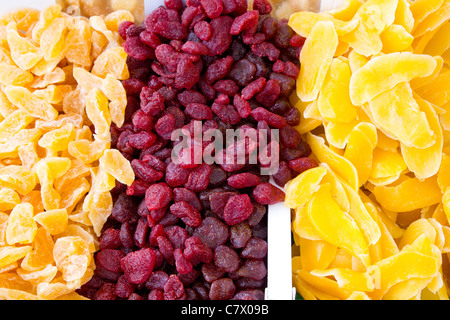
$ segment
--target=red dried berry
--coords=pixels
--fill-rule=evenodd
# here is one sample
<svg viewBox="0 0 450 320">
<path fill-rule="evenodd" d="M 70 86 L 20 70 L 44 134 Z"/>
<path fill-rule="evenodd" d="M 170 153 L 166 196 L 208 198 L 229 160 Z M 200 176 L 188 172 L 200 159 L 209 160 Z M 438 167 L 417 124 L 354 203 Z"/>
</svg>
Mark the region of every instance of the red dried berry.
<svg viewBox="0 0 450 320">
<path fill-rule="evenodd" d="M 227 179 L 229 185 L 234 188 L 238 189 L 254 187 L 258 185 L 261 181 L 261 180 L 257 175 L 250 173 L 240 173 L 231 176 Z"/>
<path fill-rule="evenodd" d="M 227 224 L 231 226 L 239 223 L 244 221 L 249 218 L 253 211 L 253 206 L 250 197 L 246 194 L 241 194 L 234 196 L 230 197 L 230 198 L 225 206 L 224 211 L 224 219 Z"/>
<path fill-rule="evenodd" d="M 314 168 L 318 166 L 318 163 L 314 160 L 307 157 L 302 157 L 304 158 L 300 158 L 289 161 L 289 167 L 295 171 L 299 173 L 302 173 L 310 169 Z"/>
<path fill-rule="evenodd" d="M 171 188 L 167 184 L 163 183 L 157 183 L 159 184 L 154 184 L 147 189 L 145 196 L 145 202 L 149 210 L 155 210 L 160 209 L 165 207 L 169 204 L 173 197 L 173 193 Z"/>
<path fill-rule="evenodd" d="M 282 190 L 275 186 L 269 183 L 261 183 L 254 189 L 252 195 L 256 202 L 263 205 L 272 205 L 281 202 L 285 201 L 285 194 Z"/>
<path fill-rule="evenodd" d="M 210 24 L 206 21 L 201 21 L 194 25 L 194 31 L 197 36 L 200 40 L 207 41 L 210 39 L 212 32 L 212 30 Z"/>
<path fill-rule="evenodd" d="M 121 261 L 121 268 L 126 278 L 130 283 L 137 284 L 141 284 L 145 282 L 152 272 L 154 267 L 155 261 L 155 255 L 154 251 L 150 248 L 145 248 L 137 251 L 131 252 L 126 255 Z"/>
<path fill-rule="evenodd" d="M 196 227 L 200 224 L 202 219 L 200 214 L 193 206 L 188 203 L 184 201 L 180 201 L 170 206 L 170 212 L 181 219 L 185 224 L 192 227 Z"/>
<path fill-rule="evenodd" d="M 257 10 L 253 10 L 245 13 L 235 18 L 232 25 L 231 26 L 230 33 L 233 35 L 237 35 L 244 31 L 245 30 L 250 30 L 257 26 L 259 19 L 259 13 Z"/>
</svg>

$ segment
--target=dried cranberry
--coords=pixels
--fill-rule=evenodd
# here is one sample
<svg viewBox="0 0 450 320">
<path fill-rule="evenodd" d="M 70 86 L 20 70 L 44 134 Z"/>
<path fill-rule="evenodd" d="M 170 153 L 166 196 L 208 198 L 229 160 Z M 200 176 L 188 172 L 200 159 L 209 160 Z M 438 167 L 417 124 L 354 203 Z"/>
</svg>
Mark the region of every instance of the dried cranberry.
<svg viewBox="0 0 450 320">
<path fill-rule="evenodd" d="M 126 255 L 121 261 L 121 268 L 125 276 L 130 283 L 137 284 L 141 284 L 145 282 L 152 272 L 155 262 L 155 254 L 153 250 L 149 248 L 145 248 L 137 251 L 131 252 Z"/>
<path fill-rule="evenodd" d="M 200 40 L 207 41 L 210 39 L 212 33 L 212 29 L 210 25 L 207 21 L 201 21 L 196 24 L 195 23 L 194 31 L 197 36 Z"/>
<path fill-rule="evenodd" d="M 185 112 L 192 118 L 196 120 L 210 120 L 213 118 L 213 114 L 211 110 L 211 108 L 206 105 L 198 103 L 192 103 L 185 107 L 186 108 Z"/>
<path fill-rule="evenodd" d="M 223 5 L 221 0 L 202 0 L 200 1 L 208 17 L 211 19 L 219 17 L 222 14 L 223 10 Z"/>
<path fill-rule="evenodd" d="M 236 251 L 229 247 L 224 245 L 220 245 L 214 249 L 214 263 L 218 268 L 227 272 L 234 272 L 238 269 L 240 261 L 239 256 Z"/>
<path fill-rule="evenodd" d="M 272 205 L 280 202 L 284 202 L 285 196 L 284 192 L 280 189 L 269 183 L 260 183 L 253 191 L 253 198 L 259 203 L 265 205 Z"/>
<path fill-rule="evenodd" d="M 257 186 L 261 181 L 259 177 L 254 174 L 250 173 L 241 173 L 230 176 L 227 181 L 229 185 L 237 189 L 253 187 Z"/>
<path fill-rule="evenodd" d="M 318 166 L 318 163 L 314 160 L 307 157 L 302 157 L 304 158 L 300 158 L 289 161 L 289 167 L 299 173 L 303 173 L 303 172 L 316 167 Z"/>
<path fill-rule="evenodd" d="M 113 272 L 119 272 L 121 271 L 120 262 L 124 255 L 120 250 L 106 249 L 104 249 L 99 251 L 96 255 L 96 262 L 101 266 L 107 270 Z"/>
<path fill-rule="evenodd" d="M 127 38 L 123 45 L 125 52 L 130 56 L 135 59 L 140 60 L 146 60 L 155 58 L 155 54 L 154 49 L 150 47 L 143 43 L 140 39 L 140 37 L 129 37 L 131 38 Z"/>
<path fill-rule="evenodd" d="M 259 17 L 259 12 L 255 10 L 253 10 L 245 13 L 241 15 L 234 19 L 232 26 L 231 24 L 230 32 L 231 34 L 236 35 L 240 34 L 241 32 L 245 30 L 249 30 L 257 26 Z"/>
<path fill-rule="evenodd" d="M 174 250 L 174 254 L 175 264 L 177 271 L 181 274 L 186 274 L 190 273 L 193 269 L 193 265 L 189 262 L 183 254 L 182 250 L 178 248 Z"/>
<path fill-rule="evenodd" d="M 240 195 L 232 196 L 228 201 L 224 209 L 224 218 L 225 222 L 229 225 L 234 225 L 241 222 L 246 220 L 253 212 L 253 206 L 250 197 L 246 194 L 242 194 Z"/>
<path fill-rule="evenodd" d="M 233 18 L 226 16 L 220 16 L 212 19 L 210 23 L 211 29 L 211 35 L 208 41 L 202 41 L 209 49 L 209 55 L 213 56 L 216 55 L 220 55 L 224 53 L 230 45 L 232 40 L 232 36 L 230 32 L 231 26 L 233 22 Z"/>
<path fill-rule="evenodd" d="M 167 300 L 184 300 L 186 299 L 186 295 L 183 283 L 181 281 L 176 275 L 170 275 L 164 286 L 164 299 Z"/>
<path fill-rule="evenodd" d="M 224 223 L 215 218 L 211 217 L 208 217 L 203 220 L 198 227 L 194 230 L 193 235 L 201 239 L 202 242 L 206 244 L 211 248 L 215 248 L 219 245 L 224 244 L 227 240 L 229 235 L 228 228 Z"/>
<path fill-rule="evenodd" d="M 253 5 L 253 9 L 258 10 L 259 14 L 263 15 L 270 14 L 272 11 L 272 7 L 270 3 L 266 0 L 254 0 Z"/>
<path fill-rule="evenodd" d="M 231 299 L 234 295 L 236 288 L 233 282 L 234 281 L 229 278 L 223 278 L 215 281 L 211 284 L 211 288 L 209 294 L 209 298 L 212 300 L 227 300 Z"/>
<path fill-rule="evenodd" d="M 163 208 L 169 204 L 173 197 L 173 193 L 171 188 L 167 184 L 163 183 L 157 183 L 159 184 L 154 184 L 147 189 L 145 197 L 145 202 L 149 210 L 155 210 Z"/>
</svg>

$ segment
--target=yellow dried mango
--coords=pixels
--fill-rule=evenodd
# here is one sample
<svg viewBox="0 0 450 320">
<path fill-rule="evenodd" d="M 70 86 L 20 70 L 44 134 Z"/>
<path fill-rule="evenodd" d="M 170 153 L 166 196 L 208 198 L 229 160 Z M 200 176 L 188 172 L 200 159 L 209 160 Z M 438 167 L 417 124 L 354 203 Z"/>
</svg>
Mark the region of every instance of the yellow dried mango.
<svg viewBox="0 0 450 320">
<path fill-rule="evenodd" d="M 301 265 L 303 269 L 307 271 L 311 271 L 315 269 L 324 270 L 327 268 L 336 255 L 337 247 L 332 245 L 326 241 L 320 240 L 310 240 L 301 238 L 299 246 L 306 249 L 302 251 L 300 258 Z"/>
<path fill-rule="evenodd" d="M 33 44 L 28 38 L 21 37 L 17 30 L 17 25 L 12 21 L 7 27 L 7 40 L 11 55 L 12 58 L 17 66 L 24 70 L 28 70 L 35 66 L 43 57 L 38 47 Z"/>
<path fill-rule="evenodd" d="M 109 174 L 114 177 L 118 181 L 128 186 L 132 184 L 135 179 L 135 175 L 130 163 L 118 150 L 114 149 L 105 150 L 102 156 L 99 160 L 100 166 L 102 168 Z"/>
<path fill-rule="evenodd" d="M 108 99 L 105 96 L 98 88 L 94 88 L 88 95 L 86 98 L 86 113 L 88 117 L 94 125 L 96 134 L 96 138 L 102 141 L 109 142 L 111 138 L 109 129 L 111 124 L 111 115 L 108 107 L 109 105 Z"/>
<path fill-rule="evenodd" d="M 104 79 L 108 74 L 114 77 L 119 80 L 125 80 L 129 78 L 129 73 L 127 63 L 127 55 L 122 47 L 115 47 L 104 51 L 101 55 L 97 57 L 92 69 L 92 74 Z"/>
<path fill-rule="evenodd" d="M 285 188 L 287 196 L 286 197 L 285 205 L 291 208 L 296 208 L 304 206 L 311 199 L 315 192 L 317 192 L 320 182 L 327 172 L 327 168 L 320 166 L 304 172 L 286 184 Z"/>
<path fill-rule="evenodd" d="M 352 254 L 360 258 L 364 263 L 368 264 L 368 245 L 355 221 L 346 213 L 342 211 L 336 202 L 332 198 L 329 184 L 323 184 L 309 203 L 307 211 L 309 217 L 312 223 L 324 240 L 329 242 L 348 251 Z M 334 226 L 340 226 L 338 229 Z"/>
<path fill-rule="evenodd" d="M 45 229 L 39 226 L 36 233 L 35 239 L 32 245 L 33 246 L 33 250 L 26 254 L 21 263 L 20 266 L 23 270 L 30 272 L 38 271 L 43 269 L 48 265 L 54 263 L 53 254 L 53 250 L 54 242 L 49 232 Z"/>
<path fill-rule="evenodd" d="M 334 122 L 343 122 L 347 123 L 353 121 L 357 115 L 356 109 L 351 102 L 349 94 L 349 87 L 351 75 L 351 72 L 349 64 L 337 58 L 332 60 L 327 76 L 325 78 L 324 83 L 318 98 L 318 108 L 324 120 Z"/>
<path fill-rule="evenodd" d="M 52 150 L 52 151 L 57 152 L 62 151 L 67 149 L 69 144 L 75 137 L 74 127 L 72 123 L 69 123 L 58 129 L 53 130 L 47 133 L 42 136 L 38 143 L 41 147 Z"/>
<path fill-rule="evenodd" d="M 0 84 L 5 85 L 11 85 L 24 86 L 30 84 L 33 80 L 33 75 L 29 72 L 13 65 L 7 63 L 1 62 L 0 65 L 2 72 L 0 75 Z"/>
<path fill-rule="evenodd" d="M 46 229 L 51 235 L 55 235 L 60 233 L 64 231 L 67 227 L 68 219 L 67 209 L 57 209 L 55 210 L 51 210 L 39 213 L 34 216 L 34 220 Z"/>
<path fill-rule="evenodd" d="M 322 86 L 332 60 L 338 45 L 338 38 L 332 22 L 325 22 L 321 21 L 315 25 L 305 43 L 300 55 L 300 64 L 301 62 L 300 74 L 297 83 L 297 94 L 302 101 L 312 101 L 316 99 Z"/>
<path fill-rule="evenodd" d="M 350 96 L 354 105 L 359 106 L 372 100 L 380 94 L 392 89 L 402 82 L 406 82 L 418 77 L 423 77 L 428 76 L 433 72 L 437 65 L 435 60 L 431 57 L 426 55 L 419 55 L 408 52 L 397 52 L 375 57 L 362 67 L 352 74 L 350 85 Z"/>
<path fill-rule="evenodd" d="M 374 195 L 383 208 L 396 212 L 405 212 L 430 206 L 440 202 L 442 197 L 442 194 L 438 185 L 435 176 L 422 181 L 417 178 L 409 178 L 395 186 L 376 186 L 373 191 Z"/>
<path fill-rule="evenodd" d="M 393 24 L 383 31 L 380 35 L 381 41 L 383 42 L 383 46 L 382 53 L 390 53 L 402 51 L 407 50 L 411 45 L 414 39 L 414 38 L 403 26 L 399 25 Z"/>
<path fill-rule="evenodd" d="M 421 111 L 417 102 L 409 85 L 405 83 L 401 83 L 395 87 L 379 95 L 369 102 L 369 107 L 373 118 L 374 124 L 389 136 L 395 138 L 408 147 L 413 147 L 421 149 L 427 148 L 436 143 L 436 135 L 431 128 L 425 113 Z"/>
<path fill-rule="evenodd" d="M 18 194 L 12 189 L 8 188 L 1 188 L 0 191 L 0 210 L 3 211 L 12 210 L 16 205 L 20 203 L 20 198 Z"/>
<path fill-rule="evenodd" d="M 18 204 L 11 212 L 9 216 L 8 223 L 6 230 L 6 240 L 9 245 L 22 244 L 29 244 L 33 242 L 37 231 L 37 226 L 33 218 L 33 205 L 26 203 Z"/>
</svg>

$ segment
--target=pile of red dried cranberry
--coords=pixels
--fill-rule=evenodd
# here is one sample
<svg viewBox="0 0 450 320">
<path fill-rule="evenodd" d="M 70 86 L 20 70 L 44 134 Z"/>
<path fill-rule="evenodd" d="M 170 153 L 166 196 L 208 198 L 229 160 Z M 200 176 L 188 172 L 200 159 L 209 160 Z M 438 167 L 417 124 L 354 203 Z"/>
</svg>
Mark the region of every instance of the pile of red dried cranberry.
<svg viewBox="0 0 450 320">
<path fill-rule="evenodd" d="M 203 129 L 216 129 L 222 132 L 232 128 L 279 129 L 280 159 L 278 172 L 272 176 L 280 187 L 301 172 L 317 164 L 309 159 L 310 150 L 294 127 L 300 123 L 300 112 L 289 103 L 288 97 L 294 89 L 299 70 L 299 53 L 304 39 L 293 34 L 286 21 L 278 21 L 269 15 L 272 9 L 267 0 L 254 0 L 253 10 L 247 11 L 247 0 L 188 0 L 185 6 L 181 0 L 165 0 L 165 6 L 157 9 L 147 17 L 143 26 L 125 22 L 120 27 L 119 33 L 125 40 L 124 47 L 129 56 L 128 61 L 131 77 L 123 83 L 128 95 L 127 122 L 122 128 L 112 127 L 113 147 L 118 149 L 130 160 L 136 175 L 136 182 L 130 188 L 120 184 L 112 191 L 115 203 L 111 217 L 104 226 L 96 259 L 95 276 L 78 291 L 91 299 L 189 299 L 263 299 L 267 272 L 265 260 L 267 252 L 266 206 L 285 200 L 283 191 L 268 182 L 270 177 L 260 174 L 260 164 L 209 164 L 174 163 L 170 155 L 177 142 L 171 140 L 172 131 L 180 128 L 191 129 L 194 121 L 202 121 Z"/>
</svg>

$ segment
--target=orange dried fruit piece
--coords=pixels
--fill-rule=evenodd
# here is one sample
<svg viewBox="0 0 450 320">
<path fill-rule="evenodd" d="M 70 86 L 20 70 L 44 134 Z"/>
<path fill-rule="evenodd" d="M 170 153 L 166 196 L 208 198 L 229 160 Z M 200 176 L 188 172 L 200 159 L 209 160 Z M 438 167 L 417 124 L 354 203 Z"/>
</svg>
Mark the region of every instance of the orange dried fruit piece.
<svg viewBox="0 0 450 320">
<path fill-rule="evenodd" d="M 97 236 L 100 236 L 104 224 L 107 220 L 111 214 L 113 205 L 113 201 L 110 192 L 105 192 L 103 193 L 96 193 L 92 196 L 90 201 L 87 203 L 87 207 L 85 211 L 89 212 L 89 218 L 92 224 L 94 231 Z"/>
<path fill-rule="evenodd" d="M 20 198 L 18 194 L 12 189 L 8 188 L 1 188 L 0 191 L 0 209 L 1 211 L 5 211 L 12 210 L 16 205 L 20 203 Z"/>
<path fill-rule="evenodd" d="M 6 230 L 6 240 L 9 245 L 20 244 L 29 244 L 33 242 L 37 231 L 37 227 L 36 223 L 33 219 L 33 213 L 34 209 L 32 205 L 27 203 L 23 203 L 17 205 L 11 212 L 9 216 L 8 223 Z"/>
<path fill-rule="evenodd" d="M 338 149 L 344 149 L 347 144 L 349 136 L 351 132 L 360 121 L 356 120 L 349 123 L 328 122 L 323 124 L 325 133 L 326 140 L 328 141 L 329 145 L 334 147 Z"/>
<path fill-rule="evenodd" d="M 306 171 L 299 175 L 295 178 L 287 183 L 285 187 L 286 191 L 285 205 L 290 208 L 297 208 L 305 206 L 311 199 L 320 186 L 320 182 L 327 172 L 327 168 L 320 166 Z"/>
<path fill-rule="evenodd" d="M 358 173 L 358 177 L 360 186 L 366 183 L 371 173 L 373 161 L 373 150 L 375 149 L 377 142 L 377 130 L 375 126 L 370 123 L 363 123 L 365 122 L 359 124 L 353 129 L 349 135 L 347 146 L 345 150 L 344 157 L 348 159 L 355 167 Z"/>
<path fill-rule="evenodd" d="M 437 182 L 436 177 L 432 177 L 422 181 L 417 178 L 409 178 L 395 186 L 375 186 L 373 193 L 376 199 L 382 207 L 388 210 L 396 212 L 406 212 L 430 206 L 439 203 L 442 198 L 442 194 Z"/>
<path fill-rule="evenodd" d="M 41 11 L 39 19 L 32 31 L 32 35 L 31 33 L 32 38 L 36 43 L 40 43 L 41 36 L 44 31 L 50 24 L 55 18 L 57 18 L 61 17 L 61 6 L 57 5 L 53 5 L 48 7 L 42 11 Z"/>
<path fill-rule="evenodd" d="M 4 247 L 0 247 L 0 267 L 3 267 L 15 262 L 23 258 L 32 250 L 32 246 L 22 246 L 18 247 L 12 246 L 2 246 Z"/>
<path fill-rule="evenodd" d="M 403 51 L 409 48 L 413 42 L 414 38 L 403 26 L 394 24 L 384 30 L 380 35 L 381 40 L 383 43 L 383 47 L 382 52 L 387 53 L 391 53 L 396 52 Z"/>
<path fill-rule="evenodd" d="M 432 56 L 440 56 L 446 52 L 450 47 L 450 42 L 449 38 L 450 30 L 450 22 L 448 21 L 441 25 L 434 35 L 427 44 L 423 51 L 424 54 L 428 54 Z"/>
<path fill-rule="evenodd" d="M 410 9 L 414 18 L 415 27 L 426 18 L 426 17 L 440 8 L 444 1 L 445 0 L 417 0 L 413 2 L 412 2 L 410 6 Z"/>
<path fill-rule="evenodd" d="M 94 125 L 96 134 L 96 138 L 102 141 L 109 142 L 111 138 L 110 135 L 111 115 L 109 109 L 109 101 L 102 92 L 97 88 L 93 88 L 90 92 L 86 98 L 86 113 L 88 117 Z"/>
<path fill-rule="evenodd" d="M 56 235 L 64 231 L 68 224 L 68 216 L 67 209 L 58 209 L 46 211 L 39 213 L 34 216 L 34 220 L 42 226 L 52 235 Z"/>
<path fill-rule="evenodd" d="M 69 123 L 58 129 L 53 130 L 44 134 L 37 144 L 42 147 L 48 149 L 52 151 L 57 152 L 65 150 L 68 148 L 68 145 L 74 138 L 75 135 L 73 123 Z"/>
<path fill-rule="evenodd" d="M 368 245 L 355 221 L 346 213 L 340 209 L 339 205 L 335 202 L 331 195 L 329 184 L 322 184 L 319 189 L 308 205 L 308 216 L 315 227 L 324 240 L 336 246 L 344 249 L 356 256 L 360 258 L 363 262 L 368 263 Z"/>
<path fill-rule="evenodd" d="M 334 58 L 331 63 L 329 70 L 325 78 L 323 86 L 319 94 L 318 100 L 318 108 L 322 116 L 326 121 L 337 122 L 343 122 L 347 123 L 353 121 L 357 116 L 356 109 L 351 102 L 349 94 L 349 87 L 351 75 L 351 72 L 349 64 L 337 58 Z"/>
<path fill-rule="evenodd" d="M 399 84 L 403 82 L 407 82 L 415 78 L 429 76 L 433 72 L 437 65 L 433 57 L 425 55 L 419 55 L 408 52 L 397 52 L 375 57 L 362 67 L 352 74 L 350 85 L 350 96 L 352 101 L 355 106 L 360 106 L 372 100 L 380 94 L 392 89 Z"/>
<path fill-rule="evenodd" d="M 41 137 L 42 133 L 40 129 L 24 129 L 19 131 L 16 135 L 4 143 L 0 143 L 0 159 L 11 158 L 18 158 L 18 150 L 20 147 L 28 145 L 30 143 L 35 143 Z"/>
<path fill-rule="evenodd" d="M 407 169 L 406 163 L 401 155 L 397 151 L 385 150 L 378 147 L 374 149 L 373 156 L 372 169 L 368 180 L 372 183 L 376 185 L 382 185 L 389 184 L 393 182 L 398 179 L 403 171 Z"/>
<path fill-rule="evenodd" d="M 423 149 L 431 146 L 436 143 L 436 135 L 431 128 L 425 113 L 421 111 L 419 106 L 408 83 L 400 83 L 399 85 L 379 95 L 369 102 L 369 106 L 373 119 L 374 124 L 389 136 L 396 138 L 405 146 Z M 386 108 L 387 105 L 391 107 Z"/>
<path fill-rule="evenodd" d="M 27 71 L 7 63 L 1 61 L 0 66 L 2 72 L 0 75 L 0 84 L 5 85 L 11 85 L 24 86 L 30 84 L 33 80 L 33 75 Z"/>
<path fill-rule="evenodd" d="M 333 23 L 329 21 L 319 21 L 313 28 L 310 35 L 306 40 L 300 55 L 301 68 L 299 77 L 297 81 L 297 94 L 302 101 L 307 102 L 316 100 L 322 86 L 338 45 L 338 38 Z"/>
<path fill-rule="evenodd" d="M 38 284 L 37 289 L 37 294 L 40 299 L 49 300 L 54 300 L 61 296 L 71 293 L 74 290 L 65 283 L 61 282 L 53 282 L 51 283 L 42 283 Z"/>
<path fill-rule="evenodd" d="M 85 139 L 76 140 L 69 143 L 68 147 L 68 151 L 71 156 L 79 160 L 85 164 L 89 164 L 94 162 L 100 159 L 104 152 L 106 148 L 108 148 L 109 144 L 102 141 L 92 141 Z"/>
<path fill-rule="evenodd" d="M 63 57 L 65 46 L 65 39 L 67 24 L 67 18 L 55 18 L 44 30 L 41 35 L 40 46 L 43 56 L 46 61 L 50 61 L 54 59 L 60 59 Z"/>
<path fill-rule="evenodd" d="M 23 270 L 30 272 L 42 270 L 44 268 L 48 265 L 54 263 L 53 254 L 53 250 L 54 242 L 52 237 L 48 231 L 42 227 L 38 227 L 36 235 L 33 244 L 32 242 L 33 250 L 26 254 L 21 263 L 20 266 Z"/>
<path fill-rule="evenodd" d="M 66 39 L 67 46 L 65 51 L 65 55 L 70 63 L 86 67 L 90 67 L 92 63 L 90 55 L 91 51 L 92 44 L 91 39 L 91 33 L 90 28 L 88 23 L 82 20 L 80 20 L 75 23 L 75 25 L 69 32 Z"/>
<path fill-rule="evenodd" d="M 135 179 L 135 175 L 130 163 L 118 150 L 114 149 L 106 149 L 99 161 L 100 166 L 109 174 L 122 183 L 129 186 L 133 183 Z"/>
<path fill-rule="evenodd" d="M 321 235 L 312 223 L 308 216 L 307 209 L 307 205 L 300 207 L 295 208 L 295 214 L 294 219 L 292 223 L 292 229 L 295 235 L 294 239 L 297 245 L 300 245 L 299 241 L 301 242 L 302 239 L 314 240 L 318 241 L 323 240 Z"/>
<path fill-rule="evenodd" d="M 434 144 L 428 148 L 420 149 L 412 147 L 408 147 L 401 143 L 401 152 L 405 162 L 409 170 L 414 173 L 417 178 L 422 179 L 428 178 L 437 174 L 439 170 L 442 158 L 442 151 L 444 143 L 443 135 L 438 116 L 432 106 L 428 101 L 418 98 L 416 100 L 419 105 L 421 110 L 425 113 L 431 129 L 435 134 L 436 140 Z"/>
<path fill-rule="evenodd" d="M 406 31 L 410 33 L 412 30 L 414 26 L 414 22 L 415 22 L 413 14 L 411 10 L 411 5 L 408 0 L 399 0 L 396 11 L 395 16 L 394 24 L 400 25 L 404 27 Z"/>
<path fill-rule="evenodd" d="M 112 122 L 116 124 L 120 128 L 124 124 L 125 118 L 125 111 L 127 104 L 127 99 L 126 92 L 120 81 L 116 79 L 113 75 L 107 74 L 102 84 L 101 90 L 110 101 L 109 108 L 111 114 L 111 118 Z"/>
<path fill-rule="evenodd" d="M 61 272 L 62 276 L 65 281 L 71 281 L 81 279 L 87 270 L 91 257 L 87 243 L 80 237 L 76 236 L 70 236 L 66 237 L 58 238 L 55 243 L 53 250 L 53 254 L 56 265 Z"/>
<path fill-rule="evenodd" d="M 103 81 L 101 78 L 94 75 L 88 71 L 82 68 L 78 67 L 74 67 L 73 70 L 73 76 L 83 91 L 83 92 L 86 96 L 93 88 L 101 88 L 102 86 Z"/>
<path fill-rule="evenodd" d="M 17 110 L 11 114 L 6 118 L 0 122 L 0 143 L 4 143 L 13 137 L 23 129 L 24 129 L 30 124 L 34 121 L 34 118 L 27 113 L 21 110 Z"/>
<path fill-rule="evenodd" d="M 329 265 L 336 255 L 337 247 L 325 241 L 321 240 L 312 240 L 308 239 L 300 238 L 300 246 L 302 249 L 302 253 L 300 257 L 301 267 L 301 269 L 308 271 L 317 270 L 323 270 L 327 269 Z M 295 268 L 292 270 L 299 270 L 300 268 Z"/>
<path fill-rule="evenodd" d="M 116 10 L 109 14 L 105 17 L 105 23 L 108 29 L 114 32 L 118 32 L 119 27 L 122 22 L 126 21 L 135 22 L 135 18 L 133 14 L 130 11 L 126 10 Z"/>
<path fill-rule="evenodd" d="M 37 178 L 35 172 L 27 169 L 22 166 L 13 165 L 9 165 L 0 169 L 0 185 L 5 186 L 14 190 L 20 194 L 25 195 L 31 192 L 35 187 L 37 183 Z"/>
<path fill-rule="evenodd" d="M 128 56 L 123 47 L 114 47 L 104 51 L 104 52 L 99 55 L 95 61 L 91 73 L 101 78 L 105 78 L 109 74 L 113 76 L 119 80 L 125 80 L 129 78 L 129 72 L 127 64 L 127 58 Z"/>
<path fill-rule="evenodd" d="M 439 73 L 435 78 L 425 85 L 420 87 L 415 90 L 418 95 L 429 102 L 439 107 L 443 106 L 450 101 L 450 70 Z"/>
<path fill-rule="evenodd" d="M 340 20 L 327 13 L 316 13 L 305 11 L 299 11 L 291 15 L 288 22 L 290 27 L 299 35 L 305 38 L 310 36 L 312 30 L 317 23 L 323 21 L 329 21 L 333 23 L 335 29 L 338 36 L 340 36 L 350 32 L 357 27 L 359 22 L 357 20 L 345 21 Z"/>
<path fill-rule="evenodd" d="M 58 269 L 54 266 L 52 264 L 48 264 L 45 268 L 40 270 L 34 271 L 27 271 L 21 268 L 18 268 L 16 272 L 22 279 L 28 282 L 34 286 L 36 286 L 40 283 L 48 283 L 54 279 L 58 271 Z"/>
<path fill-rule="evenodd" d="M 362 55 L 367 56 L 377 55 L 382 49 L 382 42 L 380 37 L 380 33 L 393 23 L 395 19 L 395 14 L 398 2 L 398 0 L 370 0 L 365 2 L 361 5 L 353 18 L 359 21 L 357 28 L 351 32 L 346 34 L 341 37 L 341 40 L 348 43 L 352 48 Z"/>
<path fill-rule="evenodd" d="M 320 270 L 312 270 L 311 273 L 312 274 L 319 277 L 328 277 L 332 276 L 337 282 L 340 288 L 353 291 L 369 292 L 374 289 L 375 285 L 370 277 L 369 273 L 355 271 L 351 269 L 347 268 L 330 268 L 332 269 Z"/>
<path fill-rule="evenodd" d="M 11 56 L 17 66 L 24 70 L 28 70 L 35 66 L 42 58 L 42 54 L 39 49 L 31 40 L 21 36 L 20 35 L 17 30 L 17 25 L 12 21 L 7 27 L 7 40 L 8 44 L 11 54 Z"/>
<path fill-rule="evenodd" d="M 450 155 L 443 153 L 442 155 L 442 159 L 440 167 L 437 176 L 437 182 L 443 194 L 450 186 Z"/>
<path fill-rule="evenodd" d="M 89 252 L 93 253 L 97 251 L 98 249 L 98 239 L 96 239 L 92 233 L 92 230 L 86 230 L 82 227 L 80 225 L 74 224 L 69 224 L 65 230 L 60 234 L 57 236 L 60 237 L 77 236 L 82 238 L 87 244 L 89 249 Z"/>
<path fill-rule="evenodd" d="M 85 195 L 89 192 L 91 185 L 85 177 L 80 179 L 75 179 L 66 185 L 64 191 L 63 189 L 61 193 L 61 197 L 60 206 L 65 209 L 68 214 L 71 214 L 74 208 Z"/>
<path fill-rule="evenodd" d="M 40 300 L 40 298 L 36 295 L 25 291 L 19 290 L 14 289 L 0 288 L 0 299 L 3 300 Z"/>
<path fill-rule="evenodd" d="M 335 173 L 355 190 L 359 188 L 358 174 L 356 169 L 351 162 L 344 157 L 331 150 L 328 146 L 325 145 L 325 140 L 322 138 L 314 135 L 308 132 L 307 140 L 313 152 L 320 162 L 326 163 L 331 169 Z"/>
<path fill-rule="evenodd" d="M 30 115 L 36 118 L 47 120 L 54 120 L 58 117 L 58 112 L 51 104 L 44 100 L 36 96 L 31 92 L 27 89 L 23 87 L 15 86 L 10 85 L 5 87 L 4 91 L 9 101 L 22 110 L 26 111 Z"/>
<path fill-rule="evenodd" d="M 448 1 L 444 1 L 440 7 L 436 10 L 427 15 L 425 18 L 416 25 L 413 31 L 413 36 L 418 37 L 426 33 L 434 30 L 450 19 L 450 5 Z"/>
</svg>

